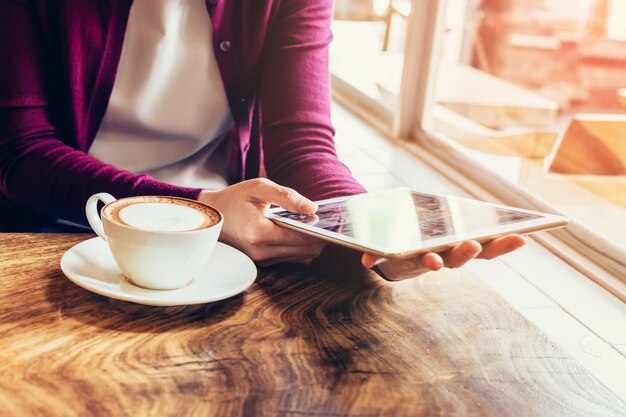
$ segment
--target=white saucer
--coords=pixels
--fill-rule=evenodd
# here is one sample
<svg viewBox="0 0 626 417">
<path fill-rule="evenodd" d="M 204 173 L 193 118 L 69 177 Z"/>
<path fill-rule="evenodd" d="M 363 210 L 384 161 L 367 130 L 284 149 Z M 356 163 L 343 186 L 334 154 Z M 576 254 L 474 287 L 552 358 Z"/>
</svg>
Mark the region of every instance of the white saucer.
<svg viewBox="0 0 626 417">
<path fill-rule="evenodd" d="M 218 241 L 202 278 L 197 278 L 185 287 L 174 290 L 150 290 L 133 285 L 124 278 L 116 264 L 106 244 L 101 238 L 97 237 L 82 242 L 69 249 L 61 258 L 61 269 L 68 279 L 84 289 L 112 298 L 141 304 L 157 306 L 173 306 L 206 303 L 229 298 L 246 290 L 256 280 L 257 270 L 251 259 L 238 250 Z"/>
</svg>

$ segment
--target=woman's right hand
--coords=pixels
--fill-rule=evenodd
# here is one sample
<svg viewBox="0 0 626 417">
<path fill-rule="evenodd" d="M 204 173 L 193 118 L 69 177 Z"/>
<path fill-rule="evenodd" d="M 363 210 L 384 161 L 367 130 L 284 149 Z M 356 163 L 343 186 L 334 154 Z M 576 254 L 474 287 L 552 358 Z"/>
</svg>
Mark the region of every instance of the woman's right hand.
<svg viewBox="0 0 626 417">
<path fill-rule="evenodd" d="M 224 223 L 220 237 L 221 241 L 241 250 L 262 266 L 283 262 L 294 262 L 309 263 L 319 255 L 325 245 L 324 241 L 278 226 L 264 215 L 272 203 L 290 211 L 302 214 L 313 214 L 317 209 L 316 205 L 292 189 L 281 186 L 265 178 L 259 178 L 238 183 L 217 191 L 203 190 L 197 200 L 220 210 L 224 215 Z"/>
</svg>

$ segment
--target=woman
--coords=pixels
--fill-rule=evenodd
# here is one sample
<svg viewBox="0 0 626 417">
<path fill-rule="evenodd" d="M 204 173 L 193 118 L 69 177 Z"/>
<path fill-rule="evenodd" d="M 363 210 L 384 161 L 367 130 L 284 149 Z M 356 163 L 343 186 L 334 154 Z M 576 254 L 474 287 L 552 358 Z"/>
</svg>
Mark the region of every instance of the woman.
<svg viewBox="0 0 626 417">
<path fill-rule="evenodd" d="M 118 197 L 155 194 L 192 198 L 213 205 L 226 215 L 221 240 L 244 251 L 256 261 L 265 264 L 288 261 L 307 262 L 318 255 L 324 243 L 277 226 L 262 216 L 269 203 L 307 214 L 316 210 L 312 201 L 365 191 L 336 156 L 329 113 L 328 45 L 330 41 L 331 0 L 317 0 L 106 0 L 0 0 L 0 196 L 3 204 L 37 211 L 54 217 L 83 222 L 83 204 L 92 193 L 106 191 Z M 481 248 L 477 242 L 468 241 L 444 254 L 426 254 L 420 262 L 429 269 L 461 265 L 475 256 L 494 257 L 524 244 L 521 236 L 507 236 Z M 383 260 L 364 255 L 363 264 L 370 267 Z M 264 174 L 270 179 L 256 179 Z"/>
</svg>

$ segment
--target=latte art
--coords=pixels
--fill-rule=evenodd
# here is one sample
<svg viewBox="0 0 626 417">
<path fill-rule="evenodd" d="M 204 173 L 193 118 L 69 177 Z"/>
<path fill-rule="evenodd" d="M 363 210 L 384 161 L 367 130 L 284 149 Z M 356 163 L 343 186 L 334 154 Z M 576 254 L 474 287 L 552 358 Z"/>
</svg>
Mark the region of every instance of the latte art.
<svg viewBox="0 0 626 417">
<path fill-rule="evenodd" d="M 173 197 L 158 197 L 148 196 L 146 197 L 135 197 L 116 201 L 106 206 L 103 214 L 118 223 L 134 228 L 148 231 L 163 232 L 183 232 L 203 229 L 219 223 L 221 217 L 217 211 L 201 203 L 191 200 L 181 199 Z"/>
<path fill-rule="evenodd" d="M 201 213 L 188 207 L 161 203 L 141 203 L 125 207 L 119 211 L 119 218 L 127 225 L 140 229 L 154 231 L 166 231 L 177 232 L 191 230 L 198 228 L 204 223 L 205 219 Z"/>
</svg>

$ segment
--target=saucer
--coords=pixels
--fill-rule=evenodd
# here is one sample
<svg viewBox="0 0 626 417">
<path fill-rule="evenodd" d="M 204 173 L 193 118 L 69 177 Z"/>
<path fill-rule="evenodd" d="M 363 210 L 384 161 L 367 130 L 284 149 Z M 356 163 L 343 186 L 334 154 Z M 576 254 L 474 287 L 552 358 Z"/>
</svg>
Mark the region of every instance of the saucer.
<svg viewBox="0 0 626 417">
<path fill-rule="evenodd" d="M 61 268 L 66 277 L 75 284 L 89 291 L 115 299 L 153 306 L 172 306 L 198 304 L 212 302 L 228 298 L 243 292 L 256 280 L 257 272 L 256 267 L 249 257 L 231 246 L 218 242 L 201 277 L 195 279 L 188 285 L 182 288 L 173 290 L 151 290 L 133 285 L 122 275 L 113 258 L 106 243 L 98 236 L 75 245 L 64 254 L 61 260 Z"/>
</svg>

